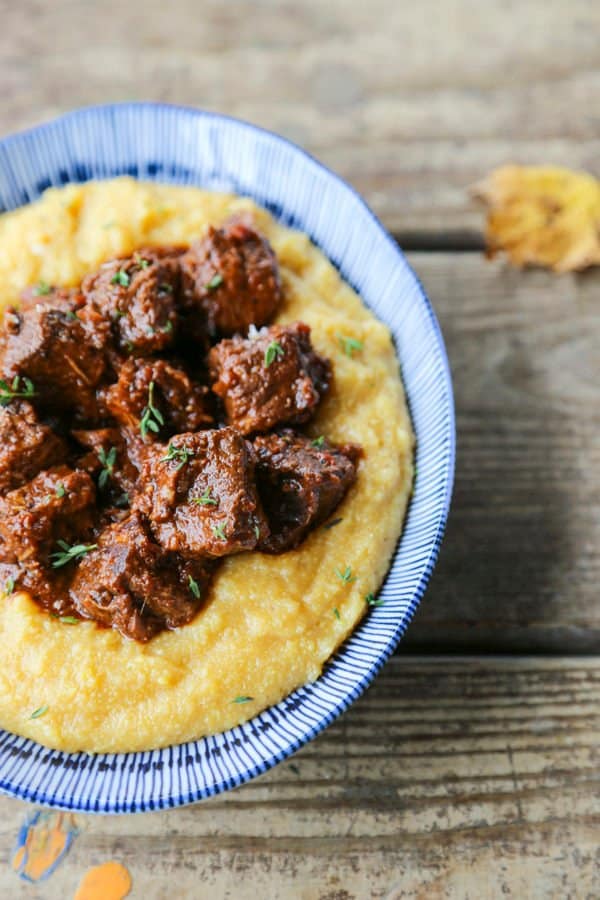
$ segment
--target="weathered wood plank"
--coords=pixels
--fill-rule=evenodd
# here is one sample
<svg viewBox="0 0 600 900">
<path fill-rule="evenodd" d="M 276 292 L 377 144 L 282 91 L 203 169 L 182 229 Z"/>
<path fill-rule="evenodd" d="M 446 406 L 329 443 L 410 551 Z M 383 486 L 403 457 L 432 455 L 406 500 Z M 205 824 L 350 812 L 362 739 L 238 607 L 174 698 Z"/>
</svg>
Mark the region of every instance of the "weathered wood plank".
<svg viewBox="0 0 600 900">
<path fill-rule="evenodd" d="M 478 3 L 468 0 L 446 3 L 429 0 L 413 4 L 374 0 L 370 3 L 262 0 L 208 0 L 200 6 L 191 0 L 167 4 L 155 0 L 125 4 L 112 0 L 92 4 L 62 0 L 52 3 L 0 1 L 4 38 L 0 44 L 0 133 L 5 133 L 83 104 L 149 98 L 199 106 L 246 118 L 298 141 L 353 183 L 394 230 L 480 229 L 481 214 L 469 199 L 468 187 L 491 168 L 504 162 L 550 162 L 586 168 L 600 174 L 600 121 L 595 111 L 600 83 L 600 6 L 592 0 Z"/>
<path fill-rule="evenodd" d="M 454 377 L 458 435 L 457 473 L 453 507 L 440 558 L 429 589 L 406 636 L 406 647 L 446 647 L 514 651 L 597 651 L 600 647 L 600 609 L 597 601 L 600 570 L 600 278 L 597 273 L 557 277 L 541 271 L 518 272 L 499 262 L 487 262 L 476 254 L 410 254 L 410 258 L 438 312 L 448 347 Z"/>
<path fill-rule="evenodd" d="M 191 809 L 129 817 L 76 817 L 82 830 L 65 862 L 48 882 L 32 891 L 5 866 L 0 869 L 0 895 L 18 898 L 71 896 L 85 868 L 110 858 L 120 859 L 133 872 L 134 897 L 177 898 L 302 898 L 308 900 L 352 900 L 356 898 L 440 898 L 444 897 L 591 898 L 600 894 L 600 857 L 597 838 L 600 826 L 600 659 L 491 658 L 486 660 L 440 658 L 428 659 L 395 657 L 365 696 L 339 721 L 293 759 L 245 787 Z M 7 859 L 26 806 L 5 798 L 0 800 L 0 848 Z"/>
</svg>

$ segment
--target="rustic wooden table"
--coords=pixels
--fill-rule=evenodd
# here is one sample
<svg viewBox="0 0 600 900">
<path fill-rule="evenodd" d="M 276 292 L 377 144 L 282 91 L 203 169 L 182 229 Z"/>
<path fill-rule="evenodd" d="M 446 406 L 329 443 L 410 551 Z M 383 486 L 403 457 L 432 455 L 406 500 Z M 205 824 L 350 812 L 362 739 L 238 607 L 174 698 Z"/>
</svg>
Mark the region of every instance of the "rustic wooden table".
<svg viewBox="0 0 600 900">
<path fill-rule="evenodd" d="M 8 866 L 18 827 L 28 809 L 22 802 L 0 799 L 1 897 L 71 897 L 86 867 L 115 857 L 133 874 L 132 897 L 336 900 L 359 898 L 600 898 L 600 805 L 599 766 L 600 614 L 597 601 L 600 570 L 600 277 L 598 272 L 558 277 L 539 271 L 518 272 L 482 258 L 481 213 L 470 199 L 469 186 L 491 168 L 508 161 L 559 163 L 600 173 L 600 5 L 592 0 L 477 3 L 471 0 L 285 2 L 86 0 L 0 0 L 0 132 L 7 133 L 83 104 L 130 99 L 168 100 L 238 115 L 297 140 L 357 187 L 406 249 L 434 304 L 446 338 L 455 382 L 459 450 L 454 505 L 437 572 L 400 651 L 367 693 L 343 718 L 286 764 L 243 788 L 194 808 L 132 817 L 76 818 L 81 831 L 69 855 L 49 880 L 33 887 L 18 879 Z"/>
</svg>

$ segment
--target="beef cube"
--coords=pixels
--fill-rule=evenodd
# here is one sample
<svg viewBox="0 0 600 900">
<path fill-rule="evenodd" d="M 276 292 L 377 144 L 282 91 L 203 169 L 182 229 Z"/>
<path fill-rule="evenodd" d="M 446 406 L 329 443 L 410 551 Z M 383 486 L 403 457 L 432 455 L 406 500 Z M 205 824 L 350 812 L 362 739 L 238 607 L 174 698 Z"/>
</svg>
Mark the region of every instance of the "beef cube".
<svg viewBox="0 0 600 900">
<path fill-rule="evenodd" d="M 69 595 L 69 585 L 72 575 L 71 566 L 67 566 L 63 569 L 48 569 L 47 565 L 33 558 L 28 558 L 21 563 L 15 562 L 0 562 L 0 590 L 4 591 L 9 596 L 19 591 L 25 591 L 30 594 L 37 604 L 57 617 L 77 615 Z"/>
<path fill-rule="evenodd" d="M 228 424 L 245 434 L 267 431 L 280 424 L 301 424 L 311 418 L 322 396 L 328 389 L 331 377 L 330 363 L 314 351 L 310 341 L 310 328 L 301 322 L 285 326 L 277 325 L 254 332 L 246 339 L 237 336 L 220 342 L 209 353 L 209 363 L 213 390 L 223 402 Z"/>
<path fill-rule="evenodd" d="M 144 444 L 132 437 L 128 442 L 117 428 L 103 428 L 92 430 L 76 430 L 71 433 L 76 441 L 91 452 L 78 459 L 78 467 L 83 469 L 95 478 L 100 494 L 123 506 L 128 506 L 136 490 L 142 462 Z"/>
<path fill-rule="evenodd" d="M 281 301 L 282 294 L 276 257 L 267 240 L 251 228 L 240 222 L 232 222 L 219 229 L 209 227 L 206 237 L 195 245 L 181 258 L 182 280 L 182 306 L 190 313 L 194 312 L 205 320 L 210 335 L 231 335 L 237 332 L 245 332 L 250 325 L 260 326 L 271 321 Z"/>
<path fill-rule="evenodd" d="M 88 474 L 62 465 L 41 472 L 29 482 L 0 498 L 0 559 L 5 562 L 38 562 L 43 565 L 51 563 L 53 568 L 63 568 L 58 564 L 62 549 L 61 542 L 71 545 L 73 541 L 78 545 L 87 541 L 91 534 L 95 496 L 94 484 Z"/>
<path fill-rule="evenodd" d="M 257 495 L 254 479 L 255 455 L 251 445 L 232 428 L 177 435 L 160 451 L 154 447 L 141 476 L 150 487 L 139 503 L 148 516 L 154 536 L 165 549 L 190 557 L 197 556 L 219 557 L 254 548 L 261 535 L 266 534 L 267 527 Z"/>
<path fill-rule="evenodd" d="M 256 474 L 259 493 L 268 520 L 270 532 L 261 537 L 257 549 L 271 553 L 280 553 L 297 547 L 310 530 L 325 520 L 337 507 L 355 480 L 360 449 L 355 445 L 334 446 L 320 439 L 317 446 L 310 438 L 286 428 L 278 434 L 258 436 L 253 443 L 258 457 Z"/>
<path fill-rule="evenodd" d="M 63 441 L 47 426 L 40 423 L 32 406 L 26 400 L 14 400 L 4 406 L 0 405 L 0 495 L 20 486 L 32 478 L 40 471 L 64 459 L 66 451 Z"/>
<path fill-rule="evenodd" d="M 212 425 L 209 392 L 207 388 L 192 381 L 185 371 L 163 360 L 152 360 L 130 359 L 121 368 L 117 383 L 102 391 L 101 397 L 108 411 L 129 433 L 141 436 L 147 441 L 163 439 L 174 433 L 193 431 Z"/>
<path fill-rule="evenodd" d="M 101 334 L 92 334 L 86 322 L 79 318 L 79 310 L 83 311 L 82 296 L 72 291 L 56 291 L 35 300 L 33 295 L 25 297 L 22 309 L 9 309 L 5 318 L 6 324 L 0 344 L 0 367 L 6 379 L 11 380 L 18 376 L 29 379 L 33 384 L 36 403 L 51 411 L 71 411 L 83 420 L 95 417 L 97 413 L 94 390 L 104 373 L 105 363 Z"/>
<path fill-rule="evenodd" d="M 162 351 L 173 345 L 177 326 L 176 303 L 180 285 L 180 270 L 175 249 L 171 254 L 163 254 L 150 250 L 140 250 L 131 257 L 113 260 L 103 264 L 97 272 L 87 276 L 82 283 L 82 290 L 90 307 L 106 321 L 111 323 L 116 345 L 121 351 L 137 355 L 148 355 Z"/>
<path fill-rule="evenodd" d="M 164 627 L 173 628 L 186 624 L 193 618 L 202 602 L 211 572 L 211 565 L 202 560 L 182 561 L 164 551 L 153 541 L 143 517 L 137 512 L 133 512 L 123 521 L 109 525 L 98 538 L 98 547 L 86 555 L 80 564 L 71 585 L 71 598 L 81 615 L 118 630 L 125 636 L 140 641 L 147 641 Z"/>
</svg>

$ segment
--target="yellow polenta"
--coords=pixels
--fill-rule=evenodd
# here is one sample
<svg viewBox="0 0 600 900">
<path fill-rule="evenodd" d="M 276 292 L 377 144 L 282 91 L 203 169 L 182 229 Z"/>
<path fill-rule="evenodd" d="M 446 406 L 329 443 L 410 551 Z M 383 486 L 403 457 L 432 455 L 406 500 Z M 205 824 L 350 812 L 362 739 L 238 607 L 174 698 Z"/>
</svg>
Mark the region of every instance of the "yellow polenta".
<svg viewBox="0 0 600 900">
<path fill-rule="evenodd" d="M 316 529 L 299 549 L 279 556 L 247 553 L 228 558 L 218 572 L 204 607 L 190 625 L 141 645 L 91 623 L 64 625 L 43 612 L 24 592 L 0 600 L 0 637 L 3 661 L 0 670 L 0 726 L 55 748 L 71 751 L 133 751 L 160 747 L 224 730 L 277 702 L 296 687 L 317 678 L 325 662 L 367 611 L 365 596 L 380 587 L 399 535 L 411 487 L 413 438 L 391 336 L 305 235 L 282 226 L 247 199 L 190 188 L 148 184 L 125 178 L 49 190 L 39 202 L 0 217 L 0 299 L 3 305 L 16 301 L 24 286 L 42 280 L 52 284 L 73 285 L 107 258 L 129 253 L 144 244 L 187 243 L 201 235 L 209 223 L 219 224 L 233 213 L 246 211 L 271 241 L 279 261 L 285 293 L 279 321 L 303 320 L 311 326 L 315 348 L 334 362 L 334 386 L 310 427 L 314 434 L 361 444 L 365 451 L 357 482 L 336 514 L 342 520 L 332 529 Z M 339 334 L 360 340 L 364 349 L 348 357 L 342 350 Z M 353 580 L 346 584 L 335 572 L 350 566 Z M 43 715 L 30 719 L 32 711 L 47 706 Z M 246 704 L 232 702 L 239 697 L 252 697 Z"/>
</svg>

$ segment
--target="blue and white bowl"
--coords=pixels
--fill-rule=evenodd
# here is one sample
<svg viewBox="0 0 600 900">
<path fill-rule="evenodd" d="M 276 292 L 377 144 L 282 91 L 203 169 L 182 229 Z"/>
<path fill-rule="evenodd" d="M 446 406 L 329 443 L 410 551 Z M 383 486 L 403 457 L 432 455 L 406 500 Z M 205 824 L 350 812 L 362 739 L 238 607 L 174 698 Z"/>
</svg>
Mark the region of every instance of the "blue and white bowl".
<svg viewBox="0 0 600 900">
<path fill-rule="evenodd" d="M 52 750 L 6 732 L 0 732 L 0 791 L 61 809 L 108 813 L 122 813 L 166 808 L 194 802 L 243 783 L 283 760 L 325 728 L 363 692 L 396 647 L 426 587 L 436 559 L 448 512 L 454 472 L 455 432 L 451 379 L 441 332 L 427 297 L 398 247 L 358 195 L 338 177 L 288 141 L 244 122 L 196 110 L 156 104 L 125 104 L 82 109 L 44 125 L 0 141 L 0 210 L 9 210 L 38 198 L 47 187 L 126 174 L 144 179 L 198 186 L 250 196 L 284 223 L 305 231 L 394 335 L 417 441 L 417 479 L 405 526 L 380 596 L 386 603 L 372 610 L 327 666 L 318 681 L 300 689 L 245 724 L 218 735 L 161 750 L 124 754 L 68 754 Z"/>
</svg>

